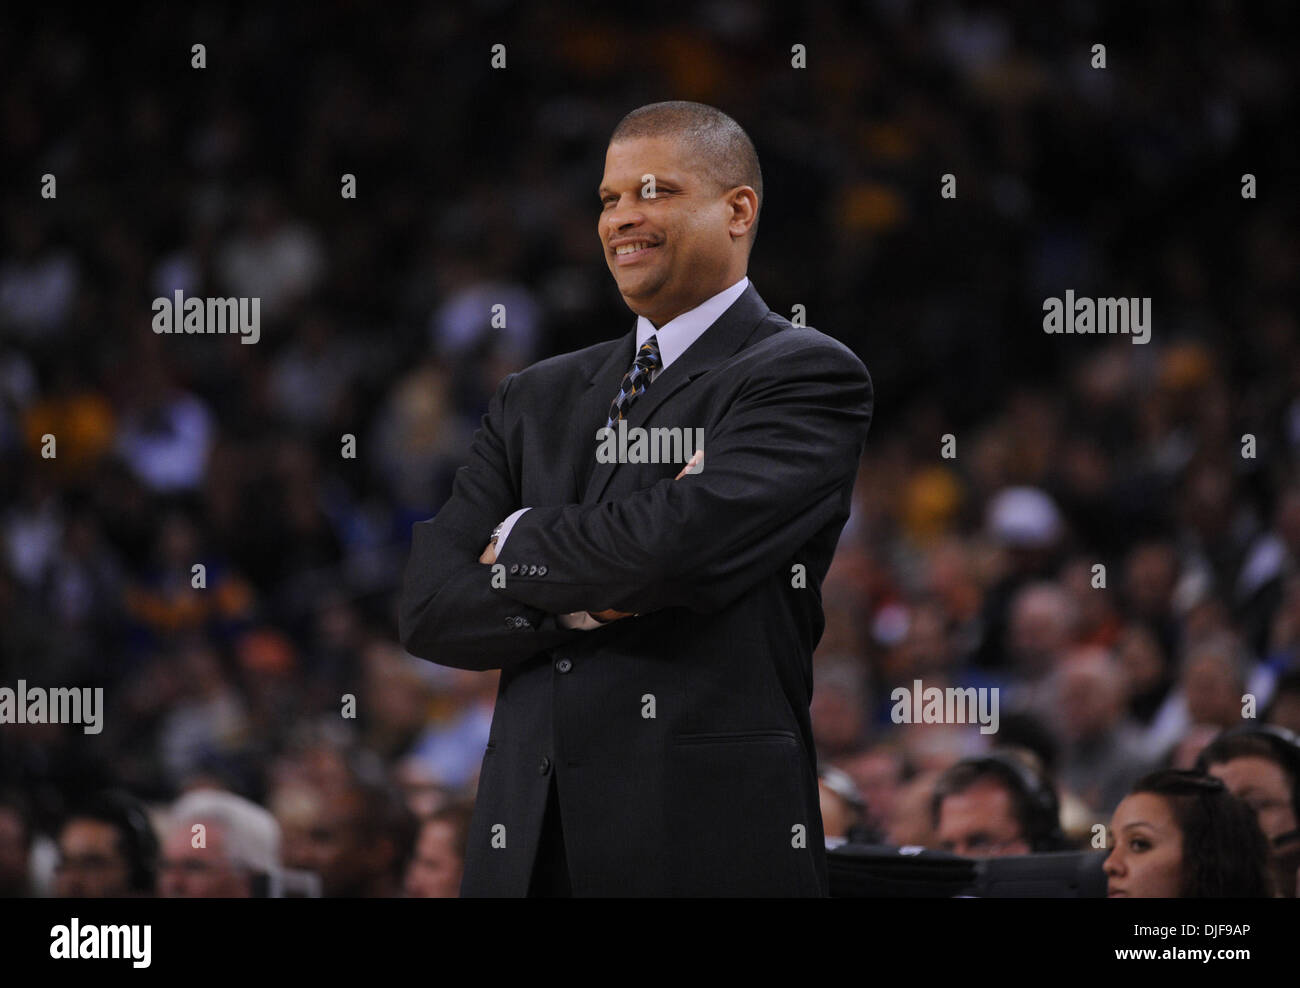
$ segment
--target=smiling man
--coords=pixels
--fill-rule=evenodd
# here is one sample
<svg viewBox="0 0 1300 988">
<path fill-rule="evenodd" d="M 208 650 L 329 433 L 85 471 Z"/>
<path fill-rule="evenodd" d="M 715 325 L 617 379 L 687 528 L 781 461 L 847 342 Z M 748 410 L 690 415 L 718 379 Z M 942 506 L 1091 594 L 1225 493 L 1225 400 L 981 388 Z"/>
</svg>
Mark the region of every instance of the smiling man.
<svg viewBox="0 0 1300 988">
<path fill-rule="evenodd" d="M 701 103 L 668 102 L 635 109 L 616 126 L 607 150 L 597 229 L 604 258 L 636 323 L 624 336 L 535 364 L 500 383 L 449 500 L 433 519 L 415 525 L 398 620 L 406 649 L 442 665 L 502 671 L 466 854 L 462 895 L 737 895 L 816 896 L 828 893 L 810 712 L 812 654 L 824 627 L 819 591 L 844 523 L 872 412 L 872 385 L 862 362 L 841 343 L 772 312 L 745 276 L 762 203 L 762 178 L 752 141 L 732 118 Z M 600 462 L 595 454 L 604 430 L 617 424 L 704 434 L 708 460 Z"/>
</svg>

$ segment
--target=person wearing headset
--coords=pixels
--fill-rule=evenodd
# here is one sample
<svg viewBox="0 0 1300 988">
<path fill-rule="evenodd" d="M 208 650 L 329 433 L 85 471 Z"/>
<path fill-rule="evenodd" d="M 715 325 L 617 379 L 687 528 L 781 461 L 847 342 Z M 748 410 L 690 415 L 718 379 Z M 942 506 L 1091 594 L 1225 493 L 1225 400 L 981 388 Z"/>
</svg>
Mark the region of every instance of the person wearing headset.
<svg viewBox="0 0 1300 988">
<path fill-rule="evenodd" d="M 1251 725 L 1231 729 L 1219 735 L 1200 753 L 1196 768 L 1223 781 L 1231 793 L 1245 802 L 1254 811 L 1260 827 L 1272 848 L 1274 880 L 1282 896 L 1295 898 L 1300 852 L 1300 738 L 1285 728 L 1268 725 Z"/>
<path fill-rule="evenodd" d="M 1066 844 L 1059 825 L 1059 805 L 1055 792 L 1028 760 L 1008 751 L 961 760 L 944 772 L 936 782 L 931 798 L 931 814 L 940 849 L 968 857 L 995 857 L 1065 850 Z"/>
<path fill-rule="evenodd" d="M 1244 802 L 1231 794 L 1222 780 L 1199 771 L 1164 769 L 1142 777 L 1115 809 L 1109 830 L 1111 850 L 1103 863 L 1109 898 L 1252 898 L 1274 896 L 1268 844 L 1254 814 Z"/>
<path fill-rule="evenodd" d="M 157 868 L 158 842 L 142 804 L 122 791 L 108 791 L 95 796 L 69 814 L 59 831 L 57 842 L 60 856 L 55 872 L 54 895 L 61 898 L 111 898 L 151 896 L 154 890 Z"/>
</svg>

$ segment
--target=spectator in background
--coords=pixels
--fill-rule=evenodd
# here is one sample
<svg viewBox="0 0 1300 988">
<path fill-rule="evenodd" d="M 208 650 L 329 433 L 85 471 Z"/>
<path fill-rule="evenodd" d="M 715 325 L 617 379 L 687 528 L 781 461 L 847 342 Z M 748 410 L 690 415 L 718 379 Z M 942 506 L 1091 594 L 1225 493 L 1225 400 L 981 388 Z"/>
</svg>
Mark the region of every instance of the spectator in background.
<svg viewBox="0 0 1300 988">
<path fill-rule="evenodd" d="M 1007 653 L 1010 673 L 1014 676 L 1007 703 L 1016 710 L 1041 713 L 1052 708 L 1050 679 L 1061 658 L 1074 640 L 1078 617 L 1078 608 L 1072 595 L 1056 582 L 1039 581 L 1022 586 L 1012 598 L 1009 610 Z"/>
<path fill-rule="evenodd" d="M 158 892 L 163 898 L 247 898 L 262 893 L 259 883 L 280 868 L 280 829 L 273 816 L 263 808 L 233 793 L 210 789 L 198 789 L 183 795 L 173 806 L 163 843 Z"/>
<path fill-rule="evenodd" d="M 1177 739 L 1178 729 L 1170 731 L 1166 723 L 1172 706 L 1168 701 L 1173 682 L 1170 664 L 1157 635 L 1145 624 L 1133 621 L 1122 628 L 1115 646 L 1115 658 L 1123 673 L 1127 715 L 1139 731 L 1148 757 L 1158 757 Z"/>
<path fill-rule="evenodd" d="M 393 784 L 398 788 L 408 809 L 416 819 L 424 819 L 432 815 L 452 801 L 453 797 L 451 791 L 441 783 L 435 773 L 423 762 L 413 756 L 408 756 L 397 763 L 391 774 Z"/>
<path fill-rule="evenodd" d="M 411 748 L 411 755 L 439 785 L 453 789 L 463 789 L 475 784 L 489 737 L 500 672 L 446 669 L 438 671 L 438 678 L 443 685 L 436 703 L 436 715 L 415 740 Z M 406 656 L 407 663 L 416 661 Z"/>
<path fill-rule="evenodd" d="M 184 641 L 168 656 L 177 674 L 174 680 L 176 691 L 159 726 L 158 738 L 161 757 L 169 782 L 176 786 L 213 759 L 227 761 L 237 755 L 248 740 L 250 724 L 247 708 L 242 694 L 233 687 L 218 650 L 201 638 L 195 637 Z"/>
<path fill-rule="evenodd" d="M 2 792 L 0 796 L 0 898 L 14 898 L 27 897 L 32 893 L 29 860 L 33 839 L 32 822 L 27 802 L 17 792 Z"/>
<path fill-rule="evenodd" d="M 1244 712 L 1243 695 L 1250 691 L 1255 697 L 1257 707 L 1262 707 L 1272 694 L 1271 677 L 1261 670 L 1256 670 L 1238 639 L 1228 633 L 1216 633 L 1192 645 L 1188 650 L 1183 661 L 1180 681 L 1191 723 L 1209 725 L 1224 729 L 1239 726 Z"/>
<path fill-rule="evenodd" d="M 85 805 L 68 816 L 58 834 L 59 861 L 56 870 L 54 895 L 67 898 L 112 898 L 153 896 L 158 856 L 157 838 L 142 805 L 132 797 L 119 791 L 109 791 L 91 798 Z"/>
<path fill-rule="evenodd" d="M 836 765 L 852 779 L 865 804 L 864 827 L 879 834 L 887 833 L 896 805 L 905 785 L 914 773 L 902 750 L 895 745 L 878 744 L 857 752 L 851 753 L 837 760 Z"/>
<path fill-rule="evenodd" d="M 321 880 L 324 898 L 372 898 L 397 896 L 401 890 L 404 870 L 414 842 L 415 821 L 397 796 L 379 786 L 352 779 L 340 786 L 329 788 L 300 783 L 287 786 L 273 794 L 271 805 L 284 834 L 283 855 L 285 867 L 317 873 Z"/>
<path fill-rule="evenodd" d="M 819 758 L 832 759 L 855 749 L 862 741 L 865 725 L 866 685 L 861 669 L 850 657 L 828 657 L 818 659 L 814 667 L 814 686 L 810 706 L 814 740 Z"/>
<path fill-rule="evenodd" d="M 891 845 L 902 847 L 908 846 L 933 847 L 937 845 L 932 806 L 935 786 L 943 773 L 933 770 L 923 770 L 902 786 L 886 834 L 886 842 Z"/>
<path fill-rule="evenodd" d="M 473 804 L 458 802 L 444 807 L 425 819 L 420 827 L 414 851 L 406 871 L 405 892 L 409 898 L 458 898 Z"/>
<path fill-rule="evenodd" d="M 1053 707 L 1057 712 L 1063 744 L 1060 777 L 1063 786 L 1080 797 L 1091 808 L 1106 813 L 1119 803 L 1134 781 L 1154 766 L 1148 762 L 1140 731 L 1125 717 L 1126 699 L 1124 673 L 1107 649 L 1089 645 L 1070 652 L 1062 662 L 1054 679 L 1056 702 Z"/>
<path fill-rule="evenodd" d="M 864 826 L 867 808 L 862 796 L 852 778 L 842 771 L 832 767 L 823 767 L 819 772 L 819 795 L 825 842 L 827 850 L 848 842 L 861 843 L 876 843 L 879 837 Z"/>
<path fill-rule="evenodd" d="M 1058 508 L 1050 496 L 1040 489 L 1021 486 L 1000 490 L 989 500 L 985 515 L 986 529 L 989 536 L 1000 549 L 1002 560 L 1002 575 L 986 595 L 983 620 L 985 634 L 976 656 L 977 664 L 996 668 L 1002 665 L 1007 651 L 1011 603 L 1025 585 L 1053 578 L 1059 565 L 1062 545 L 1065 535 L 1065 524 Z M 1045 649 L 1040 647 L 1018 671 L 1022 675 L 1037 676 L 1042 670 L 1034 660 L 1042 658 Z M 1050 639 L 1044 644 L 1051 645 L 1056 639 Z"/>
<path fill-rule="evenodd" d="M 135 369 L 136 378 L 130 407 L 124 412 L 116 443 L 117 452 L 140 482 L 156 494 L 193 491 L 201 486 L 216 428 L 212 413 L 202 398 L 175 385 L 160 358 L 152 357 L 141 361 Z"/>
<path fill-rule="evenodd" d="M 1166 655 L 1176 647 L 1178 623 L 1173 608 L 1174 594 L 1178 583 L 1180 568 L 1177 553 L 1171 543 L 1160 541 L 1146 541 L 1134 546 L 1125 557 L 1121 587 L 1127 612 L 1131 619 L 1142 623 L 1153 631 Z"/>
<path fill-rule="evenodd" d="M 217 638 L 230 636 L 250 618 L 253 600 L 250 589 L 241 578 L 216 559 L 205 544 L 202 531 L 190 508 L 178 505 L 162 513 L 158 522 L 151 560 L 144 577 L 127 585 L 124 594 L 125 610 L 137 637 L 162 642 L 185 633 L 208 633 Z M 195 564 L 204 565 L 202 593 L 195 593 Z"/>
<path fill-rule="evenodd" d="M 79 268 L 74 252 L 55 242 L 51 234 L 51 224 L 40 209 L 27 205 L 9 213 L 8 222 L 11 250 L 0 266 L 0 329 L 10 331 L 32 343 L 58 336 L 72 313 L 80 283 Z"/>
<path fill-rule="evenodd" d="M 1250 808 L 1230 793 L 1222 781 L 1195 771 L 1161 770 L 1143 777 L 1116 809 L 1110 825 L 1111 851 L 1104 863 L 1110 897 L 1143 898 L 1244 898 L 1273 896 L 1267 842 Z"/>
<path fill-rule="evenodd" d="M 1265 717 L 1266 722 L 1300 734 L 1300 667 L 1279 678 Z"/>
<path fill-rule="evenodd" d="M 224 293 L 240 297 L 260 298 L 261 317 L 270 322 L 279 320 L 312 291 L 324 274 L 325 258 L 319 238 L 308 226 L 288 218 L 276 194 L 270 188 L 257 188 L 249 196 L 243 225 L 218 248 L 216 262 L 218 284 Z"/>
<path fill-rule="evenodd" d="M 1295 897 L 1297 869 L 1300 865 L 1300 740 L 1285 730 L 1273 727 L 1246 727 L 1234 729 L 1219 736 L 1202 750 L 1196 767 L 1223 781 L 1233 795 L 1244 801 L 1255 813 L 1260 826 L 1273 851 L 1275 886 L 1284 897 Z"/>
<path fill-rule="evenodd" d="M 1008 752 L 960 761 L 940 776 L 931 794 L 930 810 L 937 844 L 943 850 L 970 857 L 998 857 L 1064 849 L 1060 829 L 1059 810 L 1056 796 L 1050 784 L 1039 776 L 1036 765 L 1029 765 L 1029 757 Z"/>
</svg>

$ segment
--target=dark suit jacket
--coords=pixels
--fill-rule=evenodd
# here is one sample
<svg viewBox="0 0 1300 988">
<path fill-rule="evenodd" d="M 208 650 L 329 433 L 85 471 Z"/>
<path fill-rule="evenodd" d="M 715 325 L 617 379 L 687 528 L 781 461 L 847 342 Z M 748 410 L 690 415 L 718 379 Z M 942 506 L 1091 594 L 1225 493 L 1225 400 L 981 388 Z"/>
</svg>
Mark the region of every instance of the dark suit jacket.
<svg viewBox="0 0 1300 988">
<path fill-rule="evenodd" d="M 462 892 L 466 895 L 526 895 L 552 773 L 557 787 L 574 895 L 826 895 L 827 877 L 809 712 L 812 652 L 824 629 L 819 590 L 844 523 L 872 412 L 872 384 L 863 363 L 841 343 L 771 312 L 752 285 L 635 401 L 627 424 L 704 430 L 704 469 L 675 482 L 683 463 L 598 465 L 596 435 L 634 355 L 635 333 L 538 363 L 502 381 L 446 504 L 433 519 L 415 524 L 399 619 L 402 644 L 413 654 L 457 668 L 503 670 L 470 833 Z M 516 523 L 499 556 L 504 587 L 478 559 L 495 525 L 522 506 L 532 506 Z M 555 615 L 612 608 L 640 614 L 589 632 L 562 629 Z"/>
</svg>

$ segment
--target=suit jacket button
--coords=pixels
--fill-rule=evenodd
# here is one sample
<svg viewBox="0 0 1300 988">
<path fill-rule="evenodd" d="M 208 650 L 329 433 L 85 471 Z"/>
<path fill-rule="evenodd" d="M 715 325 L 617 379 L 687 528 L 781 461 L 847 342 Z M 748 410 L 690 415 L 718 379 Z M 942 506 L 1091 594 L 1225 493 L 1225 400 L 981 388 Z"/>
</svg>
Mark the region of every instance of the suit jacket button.
<svg viewBox="0 0 1300 988">
<path fill-rule="evenodd" d="M 551 760 L 547 757 L 544 756 L 541 760 L 538 767 L 539 775 L 545 776 L 549 771 L 551 767 Z"/>
<path fill-rule="evenodd" d="M 535 565 L 530 565 L 529 568 L 528 575 L 532 576 L 536 576 L 538 573 L 538 567 Z"/>
<path fill-rule="evenodd" d="M 545 565 L 538 566 L 538 575 L 543 577 L 547 574 L 548 570 Z"/>
<path fill-rule="evenodd" d="M 526 618 L 520 616 L 515 618 L 515 627 L 522 629 L 529 626 Z"/>
<path fill-rule="evenodd" d="M 572 661 L 567 658 L 562 658 L 556 662 L 555 667 L 559 673 L 568 673 L 572 668 Z"/>
<path fill-rule="evenodd" d="M 517 574 L 519 570 L 519 564 L 515 563 L 510 565 L 509 574 L 513 575 Z"/>
<path fill-rule="evenodd" d="M 513 616 L 507 616 L 505 619 L 505 623 L 507 627 L 512 627 L 516 626 L 516 618 Z"/>
</svg>

